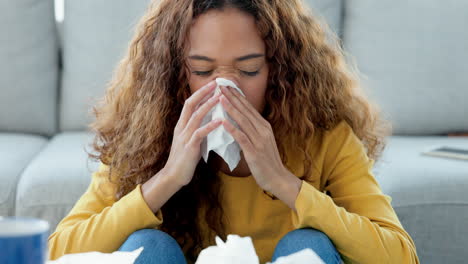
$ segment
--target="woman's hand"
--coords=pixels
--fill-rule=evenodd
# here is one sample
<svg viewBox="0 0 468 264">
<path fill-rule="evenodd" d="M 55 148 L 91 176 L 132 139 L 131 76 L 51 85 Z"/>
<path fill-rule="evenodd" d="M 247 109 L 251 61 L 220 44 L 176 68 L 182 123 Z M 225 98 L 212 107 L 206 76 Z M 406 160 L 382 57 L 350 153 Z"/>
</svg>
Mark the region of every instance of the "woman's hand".
<svg viewBox="0 0 468 264">
<path fill-rule="evenodd" d="M 169 157 L 164 169 L 171 172 L 170 174 L 177 179 L 173 179 L 182 186 L 187 185 L 192 180 L 195 169 L 201 157 L 201 143 L 204 137 L 221 124 L 221 120 L 214 120 L 201 127 L 199 127 L 204 117 L 209 111 L 213 107 L 219 102 L 219 95 L 214 95 L 205 102 L 201 101 L 212 92 L 217 85 L 214 80 L 192 94 L 185 102 L 179 120 L 175 127 L 171 149 Z"/>
<path fill-rule="evenodd" d="M 255 179 L 258 185 L 264 190 L 274 193 L 276 192 L 275 188 L 282 182 L 283 178 L 291 174 L 284 166 L 280 157 L 275 139 L 270 123 L 262 117 L 260 113 L 236 90 L 229 87 L 221 86 L 222 95 L 220 99 L 221 103 L 229 114 L 237 123 L 241 129 L 241 131 L 227 120 L 223 121 L 223 125 L 228 132 L 232 135 L 239 144 L 244 154 L 244 156 L 252 175 Z"/>
</svg>

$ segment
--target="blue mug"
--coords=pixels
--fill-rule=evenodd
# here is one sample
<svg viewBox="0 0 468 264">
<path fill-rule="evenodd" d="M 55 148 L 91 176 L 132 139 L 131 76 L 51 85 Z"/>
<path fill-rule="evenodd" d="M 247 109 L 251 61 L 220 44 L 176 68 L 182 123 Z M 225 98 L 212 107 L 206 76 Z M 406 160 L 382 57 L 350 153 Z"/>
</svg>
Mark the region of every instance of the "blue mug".
<svg viewBox="0 0 468 264">
<path fill-rule="evenodd" d="M 34 218 L 18 217 L 13 216 L 9 217 L 0 217 L 0 264 L 44 264 L 47 259 L 47 242 L 49 234 L 49 223 L 43 220 Z"/>
</svg>

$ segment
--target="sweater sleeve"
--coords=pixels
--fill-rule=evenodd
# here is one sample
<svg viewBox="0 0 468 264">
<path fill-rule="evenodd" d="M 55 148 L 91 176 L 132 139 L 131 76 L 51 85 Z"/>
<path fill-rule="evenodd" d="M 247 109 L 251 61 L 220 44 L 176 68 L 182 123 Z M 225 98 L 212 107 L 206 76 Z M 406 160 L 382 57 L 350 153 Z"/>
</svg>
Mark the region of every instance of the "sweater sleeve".
<svg viewBox="0 0 468 264">
<path fill-rule="evenodd" d="M 325 233 L 335 245 L 345 263 L 390 263 L 419 264 L 414 241 L 404 229 L 391 205 L 392 198 L 383 193 L 371 170 L 375 161 L 367 157 L 364 146 L 348 124 L 343 121 L 333 129 L 327 132 L 324 138 L 327 148 L 324 160 L 323 175 L 326 179 L 325 188 L 331 195 L 319 191 L 306 180 L 302 180 L 301 188 L 295 202 L 296 211 L 292 210 L 292 221 L 295 228 L 312 227 Z"/>
<path fill-rule="evenodd" d="M 116 189 L 113 183 L 108 180 L 108 166 L 100 163 L 98 170 L 93 173 L 91 182 L 85 193 L 79 199 L 66 217 L 60 221 L 56 229 L 48 238 L 48 256 L 49 260 L 54 260 L 66 254 L 94 251 L 106 253 L 110 253 L 117 250 L 130 234 L 137 230 L 145 228 L 154 228 L 163 223 L 163 216 L 160 209 L 155 215 L 147 204 L 142 195 L 140 183 L 134 189 L 117 201 L 113 198 Z"/>
</svg>

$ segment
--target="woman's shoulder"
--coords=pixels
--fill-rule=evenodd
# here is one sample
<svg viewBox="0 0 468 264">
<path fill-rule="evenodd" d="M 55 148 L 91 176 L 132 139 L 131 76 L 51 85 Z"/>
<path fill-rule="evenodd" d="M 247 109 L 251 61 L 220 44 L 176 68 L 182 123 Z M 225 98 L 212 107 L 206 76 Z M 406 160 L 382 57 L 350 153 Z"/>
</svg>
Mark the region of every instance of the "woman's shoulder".
<svg viewBox="0 0 468 264">
<path fill-rule="evenodd" d="M 338 152 L 344 147 L 346 147 L 346 142 L 350 142 L 350 139 L 354 140 L 358 140 L 351 127 L 344 119 L 327 128 L 317 128 L 306 143 L 306 149 L 304 149 L 308 154 L 311 159 L 313 171 L 311 173 L 321 175 L 325 166 L 331 162 L 329 161 L 337 158 Z M 303 162 L 305 158 L 303 152 L 296 149 L 291 149 L 289 154 L 293 156 L 290 162 L 290 167 L 294 169 L 297 173 L 304 173 Z"/>
<path fill-rule="evenodd" d="M 324 133 L 325 148 L 325 152 L 323 164 L 324 172 L 331 172 L 340 164 L 343 166 L 349 166 L 354 165 L 350 163 L 360 162 L 367 163 L 370 159 L 367 155 L 367 150 L 364 143 L 354 131 L 352 127 L 348 122 L 343 120 L 341 121 L 332 128 Z"/>
<path fill-rule="evenodd" d="M 323 170 L 323 166 L 327 158 L 327 154 L 331 144 L 333 144 L 340 138 L 349 133 L 350 126 L 344 121 L 340 121 L 333 126 L 327 129 L 317 126 L 314 131 L 311 137 L 310 137 L 304 142 L 295 142 L 300 145 L 293 146 L 291 142 L 287 145 L 288 167 L 294 174 L 299 175 L 306 173 L 305 156 L 306 152 L 311 160 L 311 165 L 312 171 L 308 171 L 312 175 L 305 175 L 305 178 L 317 180 L 317 175 L 321 174 Z"/>
<path fill-rule="evenodd" d="M 97 169 L 93 171 L 92 176 L 94 178 L 98 178 L 101 180 L 105 179 L 103 178 L 112 179 L 113 182 L 114 181 L 118 179 L 121 172 L 114 166 L 111 167 L 111 165 L 103 162 L 99 160 L 97 167 Z"/>
<path fill-rule="evenodd" d="M 100 161 L 96 170 L 92 172 L 91 177 L 91 191 L 99 194 L 99 195 L 107 200 L 115 200 L 114 196 L 117 190 L 117 186 L 118 172 L 113 168 L 111 169 L 110 165 L 104 163 Z"/>
<path fill-rule="evenodd" d="M 355 132 L 350 124 L 346 120 L 342 120 L 335 125 L 335 126 L 328 130 L 324 134 L 324 141 L 326 141 L 327 145 L 328 152 L 338 152 L 344 148 L 362 149 L 364 148 L 364 144 Z"/>
<path fill-rule="evenodd" d="M 332 126 L 328 129 L 324 131 L 324 135 L 328 140 L 333 139 L 334 139 L 334 137 L 346 136 L 354 132 L 353 131 L 353 130 L 349 123 L 345 120 L 341 120 L 337 122 Z"/>
<path fill-rule="evenodd" d="M 325 153 L 328 148 L 338 145 L 349 136 L 355 136 L 352 128 L 346 120 L 342 120 L 335 123 L 327 128 L 321 128 L 317 127 L 314 132 L 313 136 L 307 142 L 309 150 L 309 154 L 317 156 Z"/>
<path fill-rule="evenodd" d="M 104 178 L 109 178 L 110 168 L 110 166 L 106 164 L 101 161 L 99 161 L 97 168 L 97 169 L 92 172 L 92 179 L 95 179 L 100 181 L 104 181 L 106 179 Z"/>
</svg>

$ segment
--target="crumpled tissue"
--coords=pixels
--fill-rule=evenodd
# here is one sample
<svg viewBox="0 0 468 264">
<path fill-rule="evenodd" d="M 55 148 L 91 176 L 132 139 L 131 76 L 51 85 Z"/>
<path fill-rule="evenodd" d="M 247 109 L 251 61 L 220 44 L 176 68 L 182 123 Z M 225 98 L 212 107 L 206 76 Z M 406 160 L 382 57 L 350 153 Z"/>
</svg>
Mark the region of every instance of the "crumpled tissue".
<svg viewBox="0 0 468 264">
<path fill-rule="evenodd" d="M 251 237 L 243 237 L 233 234 L 229 234 L 225 243 L 219 236 L 215 236 L 216 246 L 209 246 L 201 251 L 195 263 L 196 264 L 216 264 L 220 263 L 227 264 L 236 264 L 240 263 L 245 264 L 259 264 L 259 259 L 254 248 Z M 265 264 L 325 264 L 321 258 L 311 249 L 307 248 L 287 256 L 278 257 L 274 263 L 268 262 Z"/>
<path fill-rule="evenodd" d="M 223 125 L 220 125 L 208 134 L 203 140 L 201 144 L 201 153 L 206 163 L 211 149 L 218 154 L 228 165 L 230 170 L 233 171 L 237 166 L 240 160 L 240 146 L 230 133 L 226 131 Z M 213 120 L 219 118 L 229 120 L 235 127 L 239 129 L 239 126 L 224 109 L 219 101 L 204 117 L 200 126 L 201 127 Z M 220 85 L 233 87 L 241 93 L 245 98 L 245 95 L 241 89 L 232 81 L 224 78 L 216 78 L 217 86 L 214 91 L 205 97 L 202 101 L 214 95 L 221 94 Z"/>
<path fill-rule="evenodd" d="M 45 264 L 84 264 L 82 263 L 91 264 L 133 264 L 142 251 L 143 251 L 144 247 L 141 247 L 131 252 L 117 251 L 110 253 L 103 253 L 95 251 L 82 253 L 78 253 L 68 254 L 64 255 L 57 259 L 53 261 L 48 260 Z"/>
</svg>

